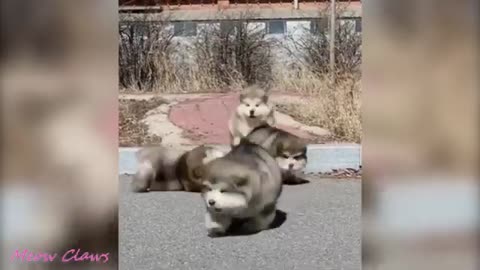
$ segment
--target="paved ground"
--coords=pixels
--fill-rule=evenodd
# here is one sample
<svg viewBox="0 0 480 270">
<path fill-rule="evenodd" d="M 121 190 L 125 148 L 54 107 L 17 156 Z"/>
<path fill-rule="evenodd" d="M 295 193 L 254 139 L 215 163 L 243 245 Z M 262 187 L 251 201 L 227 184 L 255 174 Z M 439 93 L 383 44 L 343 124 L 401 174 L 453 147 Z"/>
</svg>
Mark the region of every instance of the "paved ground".
<svg viewBox="0 0 480 270">
<path fill-rule="evenodd" d="M 120 176 L 120 269 L 125 270 L 193 269 L 224 270 L 248 269 L 277 270 L 286 269 L 314 270 L 360 269 L 361 218 L 360 200 L 361 182 L 357 180 L 312 179 L 311 183 L 298 186 L 287 186 L 280 200 L 279 209 L 287 213 L 287 219 L 280 227 L 249 236 L 234 236 L 212 239 L 207 236 L 203 225 L 204 209 L 199 195 L 185 192 L 162 192 L 143 194 L 134 194 L 127 191 L 129 176 Z"/>
</svg>

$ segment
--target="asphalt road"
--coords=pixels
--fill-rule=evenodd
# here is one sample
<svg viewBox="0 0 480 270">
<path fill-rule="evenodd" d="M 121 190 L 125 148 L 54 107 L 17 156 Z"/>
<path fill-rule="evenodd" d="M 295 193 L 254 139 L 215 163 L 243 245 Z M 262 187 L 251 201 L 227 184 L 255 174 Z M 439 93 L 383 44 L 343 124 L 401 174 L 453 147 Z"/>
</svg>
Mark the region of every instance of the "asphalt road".
<svg viewBox="0 0 480 270">
<path fill-rule="evenodd" d="M 246 236 L 233 236 L 218 238 L 209 238 L 204 227 L 204 208 L 199 194 L 182 192 L 158 192 L 135 194 L 128 191 L 129 176 L 120 176 L 120 270 L 195 269 L 222 270 L 253 269 L 257 270 L 282 269 L 320 270 L 361 269 L 361 181 L 357 180 L 312 179 L 311 183 L 297 186 L 285 186 L 278 208 L 286 213 L 286 220 L 277 228 Z"/>
</svg>

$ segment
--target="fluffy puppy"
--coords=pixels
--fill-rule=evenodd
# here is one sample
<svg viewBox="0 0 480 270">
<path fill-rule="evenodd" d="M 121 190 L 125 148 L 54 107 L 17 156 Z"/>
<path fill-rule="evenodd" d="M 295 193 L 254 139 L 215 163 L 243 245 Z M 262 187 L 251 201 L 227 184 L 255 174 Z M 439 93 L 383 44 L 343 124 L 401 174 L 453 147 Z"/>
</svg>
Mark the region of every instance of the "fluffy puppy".
<svg viewBox="0 0 480 270">
<path fill-rule="evenodd" d="M 259 146 L 242 140 L 239 145 L 233 148 L 231 152 L 223 157 L 214 160 L 204 167 L 203 173 L 204 185 L 202 196 L 207 210 L 205 222 L 209 236 L 218 236 L 226 233 L 230 226 L 237 221 L 242 221 L 239 228 L 242 232 L 253 233 L 269 228 L 275 217 L 277 201 L 282 191 L 281 171 L 276 161 L 270 156 L 266 150 Z"/>
<path fill-rule="evenodd" d="M 139 162 L 139 166 L 131 185 L 132 192 L 165 191 L 177 191 L 184 190 L 190 192 L 200 192 L 203 186 L 198 173 L 199 168 L 214 159 L 223 156 L 224 153 L 212 147 L 201 145 L 189 151 L 184 152 L 177 149 L 161 146 L 145 148 L 139 151 L 137 155 Z"/>
<path fill-rule="evenodd" d="M 241 139 L 248 135 L 253 129 L 263 124 L 267 123 L 272 126 L 275 125 L 274 110 L 272 104 L 269 103 L 268 96 L 265 90 L 256 85 L 252 85 L 243 91 L 240 96 L 240 103 L 237 107 L 234 114 L 231 117 L 229 121 L 229 127 L 231 143 L 232 146 L 238 145 Z"/>
<path fill-rule="evenodd" d="M 307 163 L 307 157 L 306 153 L 307 149 L 307 145 L 304 140 L 286 131 L 265 124 L 254 129 L 245 139 L 252 143 L 260 145 L 264 148 L 274 157 L 282 171 L 282 179 L 285 184 L 300 184 L 308 182 L 300 176 Z"/>
</svg>

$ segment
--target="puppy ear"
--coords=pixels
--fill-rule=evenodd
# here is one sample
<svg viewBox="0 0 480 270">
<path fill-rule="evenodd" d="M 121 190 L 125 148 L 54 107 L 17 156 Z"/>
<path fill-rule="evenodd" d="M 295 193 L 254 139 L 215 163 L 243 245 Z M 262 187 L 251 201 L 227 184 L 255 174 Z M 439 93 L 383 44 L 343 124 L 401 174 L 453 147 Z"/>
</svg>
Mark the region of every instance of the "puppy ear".
<svg viewBox="0 0 480 270">
<path fill-rule="evenodd" d="M 203 158 L 207 156 L 207 153 L 208 147 L 203 144 L 199 146 L 198 149 L 201 154 L 201 155 Z"/>
<path fill-rule="evenodd" d="M 205 175 L 205 167 L 203 166 L 198 166 L 194 168 L 193 168 L 192 172 L 194 177 L 197 179 L 203 178 Z"/>
<path fill-rule="evenodd" d="M 278 142 L 274 143 L 276 144 L 274 148 L 273 146 L 273 151 L 275 152 L 271 153 L 269 153 L 275 157 L 280 156 L 280 154 L 282 154 L 284 150 L 284 147 L 283 142 L 279 141 L 281 142 Z"/>
<path fill-rule="evenodd" d="M 266 94 L 262 96 L 262 101 L 265 103 L 267 103 L 269 99 L 268 95 Z"/>
<path fill-rule="evenodd" d="M 247 178 L 249 177 L 239 177 L 237 178 L 236 178 L 234 183 L 236 187 L 242 187 L 248 184 L 249 179 Z"/>
</svg>

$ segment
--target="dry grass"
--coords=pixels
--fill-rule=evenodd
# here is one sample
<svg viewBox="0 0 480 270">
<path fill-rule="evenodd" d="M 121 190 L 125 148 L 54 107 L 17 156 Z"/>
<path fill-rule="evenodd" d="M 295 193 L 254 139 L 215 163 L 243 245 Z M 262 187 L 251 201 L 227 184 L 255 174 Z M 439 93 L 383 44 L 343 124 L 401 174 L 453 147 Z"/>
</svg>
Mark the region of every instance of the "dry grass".
<svg viewBox="0 0 480 270">
<path fill-rule="evenodd" d="M 162 139 L 161 137 L 154 135 L 150 135 L 148 132 L 148 126 L 144 123 L 140 121 L 145 118 L 147 112 L 165 103 L 165 100 L 158 98 L 153 98 L 149 100 L 125 100 L 119 99 L 119 145 L 122 147 L 145 145 L 157 145 L 161 143 Z"/>
<path fill-rule="evenodd" d="M 307 96 L 303 105 L 304 106 L 292 105 L 279 106 L 279 110 L 290 115 L 299 121 L 309 125 L 318 126 L 325 128 L 331 131 L 338 140 L 360 143 L 362 131 L 361 118 L 361 103 L 360 99 L 361 93 L 360 80 L 357 75 L 345 75 L 337 77 L 337 82 L 335 85 L 327 76 L 319 75 L 309 72 L 302 72 L 297 74 L 287 73 L 277 77 L 276 82 L 276 89 L 287 92 L 294 93 L 298 93 Z"/>
<path fill-rule="evenodd" d="M 266 37 L 266 32 L 259 26 L 249 21 L 249 13 L 240 15 L 241 21 L 230 21 L 219 24 L 210 24 L 201 28 L 195 37 L 177 39 L 169 27 L 169 20 L 150 22 L 147 14 L 144 18 L 134 22 L 120 22 L 119 67 L 120 88 L 130 92 L 185 93 L 214 92 L 223 92 L 243 85 L 247 83 L 258 83 L 267 84 L 271 81 L 272 75 L 271 69 L 273 60 L 272 49 L 276 43 Z"/>
</svg>

